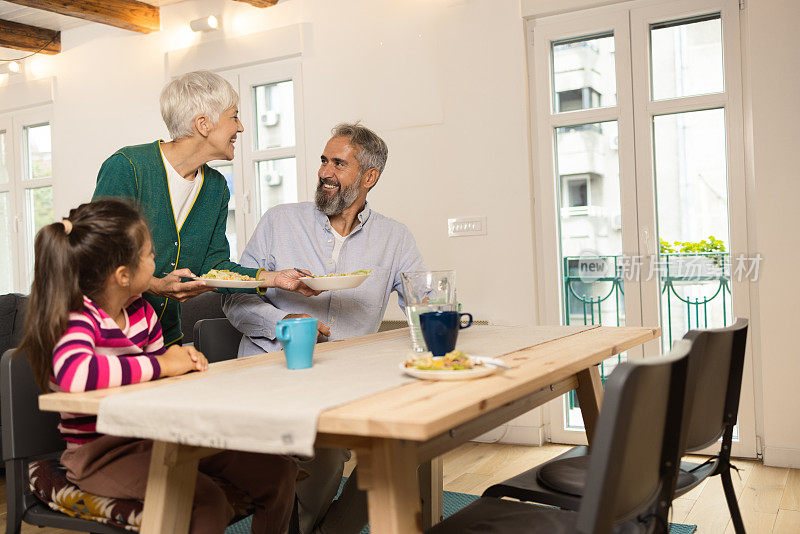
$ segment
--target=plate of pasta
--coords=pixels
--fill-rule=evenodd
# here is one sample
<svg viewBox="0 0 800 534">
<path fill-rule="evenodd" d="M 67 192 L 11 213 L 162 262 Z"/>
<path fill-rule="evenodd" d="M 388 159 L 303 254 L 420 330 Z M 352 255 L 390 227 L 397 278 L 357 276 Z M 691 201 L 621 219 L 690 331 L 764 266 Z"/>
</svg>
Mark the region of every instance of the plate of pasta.
<svg viewBox="0 0 800 534">
<path fill-rule="evenodd" d="M 348 289 L 357 287 L 367 279 L 371 274 L 372 270 L 361 270 L 348 273 L 336 273 L 325 275 L 313 275 L 300 278 L 303 283 L 313 290 L 318 291 L 324 291 Z"/>
<path fill-rule="evenodd" d="M 399 364 L 400 369 L 405 373 L 416 378 L 431 380 L 467 380 L 490 375 L 496 372 L 498 368 L 493 358 L 469 355 L 455 349 L 441 357 L 435 357 L 430 352 L 416 353 L 410 354 L 403 363 Z"/>
<path fill-rule="evenodd" d="M 227 270 L 221 270 L 213 269 L 195 279 L 205 282 L 208 287 L 226 288 L 251 289 L 260 286 L 263 282 L 252 277 L 231 271 Z"/>
</svg>

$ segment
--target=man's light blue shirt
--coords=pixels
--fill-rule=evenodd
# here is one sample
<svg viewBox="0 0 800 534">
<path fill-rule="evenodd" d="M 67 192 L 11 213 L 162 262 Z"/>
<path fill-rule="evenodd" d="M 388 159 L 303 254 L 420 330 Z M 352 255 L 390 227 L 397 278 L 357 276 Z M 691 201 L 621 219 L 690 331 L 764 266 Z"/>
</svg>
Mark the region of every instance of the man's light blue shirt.
<svg viewBox="0 0 800 534">
<path fill-rule="evenodd" d="M 278 205 L 265 213 L 245 249 L 240 262 L 245 267 L 263 268 L 270 271 L 297 268 L 306 269 L 317 275 L 350 272 L 363 269 L 372 269 L 371 275 L 358 287 L 346 290 L 328 291 L 313 297 L 305 297 L 297 293 L 271 288 L 263 295 L 239 293 L 227 295 L 223 308 L 230 322 L 245 335 L 239 347 L 239 357 L 280 350 L 280 344 L 275 338 L 275 324 L 289 314 L 307 314 L 328 325 L 332 331 L 329 340 L 343 339 L 377 332 L 392 291 L 397 291 L 401 310 L 405 307 L 401 277 L 401 272 L 425 270 L 425 265 L 410 230 L 403 224 L 371 210 L 368 203 L 358 216 L 358 222 L 342 244 L 337 261 L 333 261 L 334 235 L 328 217 L 317 209 L 313 202 Z"/>
</svg>

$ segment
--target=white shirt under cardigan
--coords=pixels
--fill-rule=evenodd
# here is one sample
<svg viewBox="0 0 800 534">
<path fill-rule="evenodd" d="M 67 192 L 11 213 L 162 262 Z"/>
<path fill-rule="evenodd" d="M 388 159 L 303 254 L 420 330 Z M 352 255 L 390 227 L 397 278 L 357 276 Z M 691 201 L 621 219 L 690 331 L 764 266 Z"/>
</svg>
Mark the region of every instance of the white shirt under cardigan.
<svg viewBox="0 0 800 534">
<path fill-rule="evenodd" d="M 333 259 L 335 237 L 329 219 L 310 202 L 276 206 L 265 213 L 245 249 L 240 262 L 241 266 L 263 268 L 271 271 L 296 268 L 307 269 L 316 275 L 351 272 L 369 268 L 373 272 L 360 286 L 350 289 L 324 292 L 315 297 L 305 297 L 297 293 L 271 288 L 263 296 L 241 293 L 227 295 L 223 308 L 230 322 L 245 335 L 239 347 L 239 357 L 280 350 L 280 344 L 275 338 L 275 324 L 289 314 L 308 314 L 331 327 L 330 341 L 378 332 L 391 292 L 397 291 L 401 310 L 405 305 L 400 273 L 426 269 L 412 234 L 405 225 L 371 210 L 368 204 L 358 216 L 357 224 L 341 245 L 337 261 Z"/>
<path fill-rule="evenodd" d="M 162 157 L 165 164 L 171 201 L 176 224 L 176 226 L 179 230 L 189 213 L 193 204 L 197 197 L 202 186 L 203 178 L 200 173 L 196 174 L 193 180 L 187 180 L 174 168 L 164 155 L 162 150 Z"/>
</svg>

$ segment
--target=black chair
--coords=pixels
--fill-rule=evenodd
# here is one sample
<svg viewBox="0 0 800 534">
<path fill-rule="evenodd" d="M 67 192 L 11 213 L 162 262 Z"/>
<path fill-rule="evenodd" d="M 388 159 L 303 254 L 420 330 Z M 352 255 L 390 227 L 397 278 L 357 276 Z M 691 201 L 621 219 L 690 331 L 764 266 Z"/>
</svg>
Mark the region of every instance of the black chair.
<svg viewBox="0 0 800 534">
<path fill-rule="evenodd" d="M 217 318 L 213 319 L 201 319 L 194 324 L 193 331 L 194 347 L 204 354 L 208 361 L 212 363 L 236 358 L 242 335 L 226 318 Z"/>
<path fill-rule="evenodd" d="M 181 312 L 181 328 L 184 336 L 180 342 L 185 345 L 195 342 L 194 335 L 194 325 L 199 321 L 204 319 L 221 318 L 225 317 L 222 307 L 222 301 L 223 295 L 215 292 L 207 292 L 186 301 L 180 304 Z"/>
<path fill-rule="evenodd" d="M 682 461 L 673 498 L 687 493 L 708 476 L 720 475 L 736 534 L 745 533 L 731 478 L 730 450 L 740 396 L 748 323 L 747 319 L 739 319 L 732 327 L 710 330 L 692 330 L 683 337 L 694 342 L 690 355 L 689 383 L 694 385 L 691 395 L 692 402 L 687 407 L 685 435 L 685 446 L 687 453 L 708 447 L 723 438 L 719 455 L 700 465 Z M 574 448 L 551 460 L 487 489 L 483 496 L 505 497 L 551 505 L 570 510 L 578 510 L 587 481 L 590 456 L 587 446 Z"/>
<path fill-rule="evenodd" d="M 668 529 L 667 515 L 681 452 L 681 430 L 687 391 L 688 355 L 692 341 L 680 340 L 674 347 L 670 357 L 618 365 L 607 382 L 605 397 L 598 422 L 585 493 L 577 512 L 531 505 L 523 502 L 484 496 L 430 530 L 430 534 L 457 533 L 545 533 L 574 532 L 600 534 L 619 532 L 667 533 Z"/>
<path fill-rule="evenodd" d="M 6 351 L 19 345 L 23 336 L 25 315 L 28 297 L 20 294 L 8 294 L 0 295 L 0 356 Z M 0 447 L 0 455 L 2 455 L 2 447 Z"/>
<path fill-rule="evenodd" d="M 38 398 L 40 391 L 36 385 L 27 357 L 23 354 L 14 355 L 15 350 L 7 350 L 0 361 L 0 393 L 2 401 L 2 429 L 3 459 L 6 469 L 7 517 L 6 534 L 19 534 L 22 522 L 42 527 L 46 526 L 100 534 L 122 534 L 130 531 L 89 520 L 74 518 L 51 509 L 35 497 L 29 490 L 27 473 L 29 461 L 44 457 L 59 455 L 65 447 L 57 428 L 60 416 L 54 412 L 43 412 L 38 409 Z"/>
</svg>

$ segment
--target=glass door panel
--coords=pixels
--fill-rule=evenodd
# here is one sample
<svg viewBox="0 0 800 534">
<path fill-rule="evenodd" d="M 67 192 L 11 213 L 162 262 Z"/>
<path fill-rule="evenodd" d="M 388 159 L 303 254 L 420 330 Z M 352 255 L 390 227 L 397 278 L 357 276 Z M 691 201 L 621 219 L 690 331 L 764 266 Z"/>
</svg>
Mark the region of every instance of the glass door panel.
<svg viewBox="0 0 800 534">
<path fill-rule="evenodd" d="M 31 180 L 52 178 L 51 130 L 49 124 L 40 124 L 42 125 L 26 126 L 24 129 L 24 141 L 26 149 L 26 169 L 25 180 Z"/>
<path fill-rule="evenodd" d="M 613 32 L 601 35 L 564 40 L 552 43 L 553 109 L 557 113 L 613 106 L 617 104 L 615 69 L 614 38 Z"/>
<path fill-rule="evenodd" d="M 660 279 L 662 340 L 662 351 L 669 351 L 674 340 L 679 339 L 691 328 L 709 328 L 725 326 L 732 321 L 730 273 L 730 252 L 725 121 L 724 108 L 654 116 L 653 127 L 657 221 L 659 244 L 658 275 Z"/>
<path fill-rule="evenodd" d="M 9 172 L 10 162 L 7 154 L 10 152 L 7 145 L 9 144 L 10 140 L 5 130 L 0 130 L 0 184 L 7 184 L 9 181 Z"/>
<path fill-rule="evenodd" d="M 293 80 L 261 85 L 254 87 L 256 122 L 257 127 L 255 137 L 256 145 L 255 150 L 264 150 L 282 147 L 291 147 L 295 145 L 294 89 Z"/>
<path fill-rule="evenodd" d="M 9 192 L 0 192 L 0 294 L 5 294 L 13 291 L 13 277 L 14 269 L 12 252 L 11 231 L 11 226 L 12 214 L 10 213 Z"/>
<path fill-rule="evenodd" d="M 651 56 L 651 83 L 653 100 L 658 100 L 721 92 L 724 90 L 722 43 L 722 26 L 720 13 L 690 19 L 653 24 L 650 28 Z"/>
<path fill-rule="evenodd" d="M 230 193 L 230 197 L 228 205 L 228 212 L 226 222 L 226 235 L 229 244 L 231 261 L 238 262 L 239 260 L 238 254 L 236 224 L 236 198 L 235 191 L 234 168 L 233 163 L 215 163 L 210 166 L 221 173 L 225 179 Z"/>
<path fill-rule="evenodd" d="M 261 161 L 256 162 L 256 172 L 257 206 L 259 218 L 269 209 L 279 204 L 297 202 L 297 169 L 295 157 Z"/>
<path fill-rule="evenodd" d="M 26 247 L 28 262 L 27 266 L 28 280 L 30 282 L 33 276 L 34 256 L 34 242 L 36 234 L 44 225 L 52 223 L 54 219 L 53 200 L 53 190 L 52 186 L 44 186 L 46 187 L 30 188 L 25 189 L 25 201 L 26 237 Z"/>
<path fill-rule="evenodd" d="M 561 259 L 563 270 L 563 323 L 569 325 L 595 325 L 624 326 L 626 318 L 624 288 L 622 273 L 622 238 L 619 163 L 618 151 L 615 143 L 618 137 L 618 125 L 615 121 L 557 128 L 555 133 L 557 182 Z M 566 400 L 565 427 L 569 429 L 583 429 L 583 423 L 576 395 L 571 391 Z M 612 357 L 601 365 L 601 380 L 605 380 L 618 363 L 625 360 L 625 354 Z"/>
</svg>

